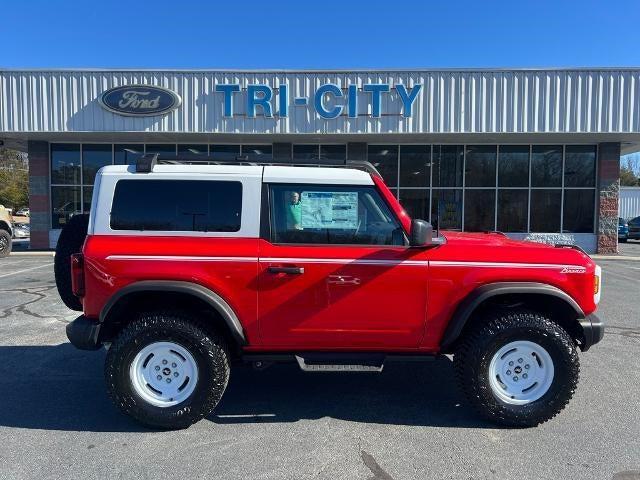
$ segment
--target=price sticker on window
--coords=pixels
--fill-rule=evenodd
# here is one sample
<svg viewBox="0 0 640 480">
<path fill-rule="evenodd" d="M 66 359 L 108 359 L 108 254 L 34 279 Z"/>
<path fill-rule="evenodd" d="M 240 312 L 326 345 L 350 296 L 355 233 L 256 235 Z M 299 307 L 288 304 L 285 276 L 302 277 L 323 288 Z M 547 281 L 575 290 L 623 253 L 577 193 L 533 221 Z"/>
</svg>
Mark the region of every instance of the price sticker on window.
<svg viewBox="0 0 640 480">
<path fill-rule="evenodd" d="M 356 229 L 358 224 L 358 196 L 357 192 L 318 192 L 306 191 L 302 193 L 300 202 L 301 206 L 301 227 L 304 229 Z"/>
</svg>

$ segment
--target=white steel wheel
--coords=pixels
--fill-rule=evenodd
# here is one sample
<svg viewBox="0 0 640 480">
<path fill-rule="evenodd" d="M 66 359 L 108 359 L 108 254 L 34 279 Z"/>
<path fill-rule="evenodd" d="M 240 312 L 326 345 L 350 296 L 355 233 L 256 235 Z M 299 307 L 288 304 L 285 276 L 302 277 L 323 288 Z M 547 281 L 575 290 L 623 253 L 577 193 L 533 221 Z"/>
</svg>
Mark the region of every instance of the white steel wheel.
<svg viewBox="0 0 640 480">
<path fill-rule="evenodd" d="M 505 345 L 494 354 L 489 365 L 489 381 L 492 392 L 500 400 L 508 404 L 517 405 L 524 405 L 535 401 L 542 397 L 548 391 L 552 384 L 554 376 L 554 367 L 552 359 L 548 352 L 539 344 L 528 341 L 514 341 Z"/>
<path fill-rule="evenodd" d="M 132 386 L 135 392 L 145 401 L 155 406 L 164 408 L 176 405 L 187 399 L 195 390 L 198 380 L 198 367 L 193 357 L 189 351 L 180 345 L 172 342 L 156 342 L 148 345 L 138 352 L 130 366 L 129 373 Z"/>
</svg>

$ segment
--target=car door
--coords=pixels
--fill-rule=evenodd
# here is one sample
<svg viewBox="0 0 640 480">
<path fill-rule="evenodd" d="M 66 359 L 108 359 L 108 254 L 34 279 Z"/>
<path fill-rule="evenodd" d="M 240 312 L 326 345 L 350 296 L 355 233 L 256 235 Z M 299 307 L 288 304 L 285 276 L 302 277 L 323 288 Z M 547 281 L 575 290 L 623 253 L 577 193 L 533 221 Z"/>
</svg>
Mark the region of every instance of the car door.
<svg viewBox="0 0 640 480">
<path fill-rule="evenodd" d="M 263 344 L 274 347 L 298 349 L 344 348 L 381 349 L 418 347 L 423 335 L 426 315 L 428 266 L 423 249 L 408 247 L 405 233 L 397 219 L 374 185 L 367 186 L 272 184 L 268 188 L 269 227 L 260 242 L 259 253 L 258 308 L 259 330 Z"/>
</svg>

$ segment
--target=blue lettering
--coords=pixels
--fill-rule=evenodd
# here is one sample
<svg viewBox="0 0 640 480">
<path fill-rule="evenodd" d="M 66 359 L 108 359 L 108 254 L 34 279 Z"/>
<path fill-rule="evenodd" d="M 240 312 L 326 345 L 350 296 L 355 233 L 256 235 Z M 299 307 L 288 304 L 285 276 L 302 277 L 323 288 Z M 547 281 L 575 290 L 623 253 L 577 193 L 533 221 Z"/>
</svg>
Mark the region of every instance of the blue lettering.
<svg viewBox="0 0 640 480">
<path fill-rule="evenodd" d="M 287 117 L 288 115 L 289 100 L 288 95 L 288 84 L 280 84 L 278 92 L 279 106 L 279 117 Z"/>
<path fill-rule="evenodd" d="M 256 106 L 260 106 L 263 110 L 264 116 L 269 118 L 273 117 L 271 105 L 270 101 L 271 101 L 273 94 L 272 88 L 267 85 L 256 84 L 247 86 L 247 116 L 250 118 L 256 118 Z M 257 96 L 259 92 L 261 95 Z"/>
<path fill-rule="evenodd" d="M 225 117 L 233 117 L 233 92 L 240 92 L 240 86 L 237 84 L 220 84 L 215 86 L 215 91 L 224 93 L 224 113 L 223 113 Z"/>
<path fill-rule="evenodd" d="M 421 89 L 422 84 L 417 84 L 412 88 L 410 93 L 407 92 L 407 87 L 403 84 L 399 84 L 395 86 L 395 87 L 403 103 L 403 111 L 402 113 L 404 117 L 410 117 L 412 114 L 412 105 L 419 93 Z"/>
<path fill-rule="evenodd" d="M 314 102 L 316 111 L 322 118 L 331 119 L 338 117 L 341 113 L 343 109 L 343 106 L 339 105 L 334 106 L 331 110 L 327 110 L 324 105 L 325 94 L 331 94 L 338 98 L 343 96 L 342 90 L 337 86 L 333 84 L 326 84 L 319 87 L 316 92 Z"/>
<path fill-rule="evenodd" d="M 358 114 L 357 109 L 357 85 L 349 85 L 348 90 L 348 118 L 357 118 Z"/>
<path fill-rule="evenodd" d="M 365 84 L 363 87 L 363 91 L 371 93 L 372 101 L 372 117 L 381 117 L 381 93 L 390 91 L 390 88 L 388 84 Z"/>
</svg>

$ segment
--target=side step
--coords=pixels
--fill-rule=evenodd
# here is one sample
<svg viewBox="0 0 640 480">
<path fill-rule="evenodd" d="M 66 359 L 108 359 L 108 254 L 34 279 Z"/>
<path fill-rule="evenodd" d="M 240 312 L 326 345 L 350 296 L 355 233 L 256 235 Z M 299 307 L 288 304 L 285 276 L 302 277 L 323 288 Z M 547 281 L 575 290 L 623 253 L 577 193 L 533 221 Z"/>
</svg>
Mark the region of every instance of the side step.
<svg viewBox="0 0 640 480">
<path fill-rule="evenodd" d="M 384 366 L 385 354 L 332 354 L 311 353 L 294 355 L 301 370 L 308 372 L 335 372 L 339 371 L 362 372 L 382 372 Z"/>
</svg>

